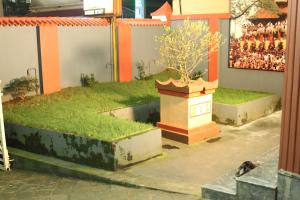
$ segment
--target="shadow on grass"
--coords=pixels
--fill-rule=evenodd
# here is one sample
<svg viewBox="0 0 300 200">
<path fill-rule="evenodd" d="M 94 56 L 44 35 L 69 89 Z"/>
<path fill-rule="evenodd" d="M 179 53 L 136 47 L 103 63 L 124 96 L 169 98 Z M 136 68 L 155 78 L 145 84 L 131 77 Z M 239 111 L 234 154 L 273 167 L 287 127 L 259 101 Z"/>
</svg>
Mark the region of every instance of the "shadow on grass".
<svg viewBox="0 0 300 200">
<path fill-rule="evenodd" d="M 129 97 L 125 100 L 115 101 L 125 106 L 126 107 L 132 107 L 140 105 L 148 104 L 154 102 L 159 102 L 160 97 L 152 95 L 140 96 L 135 96 L 132 94 L 133 95 L 128 95 Z"/>
</svg>

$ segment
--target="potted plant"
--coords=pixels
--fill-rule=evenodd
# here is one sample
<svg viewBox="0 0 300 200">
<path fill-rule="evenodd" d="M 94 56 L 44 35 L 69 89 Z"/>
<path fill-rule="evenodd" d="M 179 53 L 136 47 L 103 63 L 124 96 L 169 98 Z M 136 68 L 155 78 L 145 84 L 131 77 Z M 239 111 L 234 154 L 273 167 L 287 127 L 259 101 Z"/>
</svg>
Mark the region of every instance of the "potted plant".
<svg viewBox="0 0 300 200">
<path fill-rule="evenodd" d="M 164 33 L 156 39 L 159 44 L 160 63 L 168 69 L 177 71 L 180 76 L 179 80 L 170 79 L 166 82 L 156 81 L 156 87 L 160 94 L 160 122 L 157 123 L 157 126 L 162 129 L 162 135 L 167 138 L 182 142 L 187 144 L 191 144 L 204 139 L 215 136 L 219 134 L 219 130 L 216 123 L 212 122 L 212 95 L 218 86 L 218 81 L 211 82 L 207 82 L 200 78 L 196 80 L 192 80 L 192 76 L 199 64 L 207 58 L 209 54 L 217 50 L 219 46 L 221 39 L 220 33 L 211 33 L 208 26 L 204 23 L 200 22 L 191 22 L 187 19 L 182 26 L 166 27 Z"/>
</svg>

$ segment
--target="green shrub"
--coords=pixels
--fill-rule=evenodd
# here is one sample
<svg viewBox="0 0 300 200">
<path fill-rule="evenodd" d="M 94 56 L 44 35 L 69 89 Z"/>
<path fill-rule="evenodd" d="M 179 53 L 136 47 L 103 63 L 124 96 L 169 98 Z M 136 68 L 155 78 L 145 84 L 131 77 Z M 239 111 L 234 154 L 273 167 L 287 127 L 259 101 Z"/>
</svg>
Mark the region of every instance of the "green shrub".
<svg viewBox="0 0 300 200">
<path fill-rule="evenodd" d="M 89 75 L 91 76 L 85 74 L 81 74 L 81 85 L 84 87 L 92 87 L 96 84 L 96 80 L 95 79 L 94 74 Z"/>
<path fill-rule="evenodd" d="M 22 77 L 13 79 L 8 84 L 7 83 L 3 89 L 6 94 L 11 94 L 14 100 L 15 99 L 24 100 L 28 92 L 35 91 L 39 88 L 38 79 L 28 76 L 24 76 Z"/>
<path fill-rule="evenodd" d="M 192 80 L 196 80 L 200 78 L 203 78 L 204 74 L 208 73 L 207 72 L 207 69 L 206 68 L 204 72 L 200 70 L 198 71 L 196 71 L 190 75 L 190 79 Z"/>
<path fill-rule="evenodd" d="M 134 78 L 136 78 L 138 80 L 147 80 L 151 79 L 152 76 L 149 73 L 147 76 L 146 72 L 146 68 L 145 64 L 143 60 L 139 61 L 136 64 L 138 72 L 138 76 Z"/>
</svg>

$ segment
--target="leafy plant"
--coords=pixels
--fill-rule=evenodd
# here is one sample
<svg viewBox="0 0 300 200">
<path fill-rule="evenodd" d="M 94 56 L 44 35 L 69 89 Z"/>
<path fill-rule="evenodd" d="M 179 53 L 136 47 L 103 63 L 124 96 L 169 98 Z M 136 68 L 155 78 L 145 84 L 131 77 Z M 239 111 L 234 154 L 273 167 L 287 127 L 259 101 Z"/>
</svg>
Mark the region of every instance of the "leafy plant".
<svg viewBox="0 0 300 200">
<path fill-rule="evenodd" d="M 196 80 L 200 78 L 203 78 L 204 74 L 208 73 L 207 72 L 207 70 L 206 68 L 204 72 L 200 70 L 192 73 L 191 77 L 189 78 L 192 80 Z"/>
<path fill-rule="evenodd" d="M 146 72 L 146 68 L 145 64 L 143 60 L 139 61 L 136 64 L 138 72 L 138 76 L 134 78 L 136 78 L 138 80 L 148 80 L 152 77 L 151 76 L 149 73 L 147 76 Z M 150 66 L 149 67 L 150 69 Z"/>
<path fill-rule="evenodd" d="M 96 84 L 96 80 L 95 79 L 94 74 L 91 74 L 90 76 L 86 74 L 81 74 L 81 85 L 84 87 L 92 87 Z"/>
<path fill-rule="evenodd" d="M 4 88 L 4 92 L 12 95 L 13 99 L 17 99 L 24 100 L 28 92 L 35 91 L 37 90 L 39 86 L 38 81 L 39 80 L 30 76 L 24 76 L 22 77 L 13 79 L 7 84 L 6 84 Z"/>
<path fill-rule="evenodd" d="M 191 78 L 192 74 L 199 63 L 205 60 L 209 54 L 215 51 L 219 48 L 221 39 L 221 34 L 218 32 L 213 33 L 209 31 L 208 25 L 202 22 L 190 22 L 189 20 L 185 20 L 183 25 L 178 26 L 174 27 L 164 27 L 164 34 L 156 38 L 156 39 L 159 44 L 160 64 L 168 68 L 169 69 L 177 71 L 180 75 L 180 80 L 187 84 L 190 83 Z"/>
<path fill-rule="evenodd" d="M 142 59 L 140 62 L 139 60 L 136 64 L 138 72 L 138 76 L 136 77 L 134 77 L 138 80 L 144 80 L 146 78 L 145 65 L 144 61 Z"/>
</svg>

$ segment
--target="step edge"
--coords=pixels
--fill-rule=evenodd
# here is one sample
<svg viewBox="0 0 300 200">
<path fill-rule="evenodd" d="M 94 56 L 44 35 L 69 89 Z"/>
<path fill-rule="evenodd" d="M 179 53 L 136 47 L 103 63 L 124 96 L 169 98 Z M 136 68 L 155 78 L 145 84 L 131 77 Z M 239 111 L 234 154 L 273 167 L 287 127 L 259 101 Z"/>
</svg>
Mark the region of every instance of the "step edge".
<svg viewBox="0 0 300 200">
<path fill-rule="evenodd" d="M 244 183 L 253 185 L 266 188 L 272 189 L 276 189 L 277 187 L 277 181 L 276 183 L 272 182 L 272 184 L 270 181 L 266 181 L 262 179 L 258 179 L 258 178 L 256 179 L 248 180 L 240 179 L 236 179 L 237 183 L 242 183 L 242 184 Z"/>
<path fill-rule="evenodd" d="M 160 188 L 151 186 L 147 186 L 144 184 L 133 183 L 133 181 L 124 179 L 126 178 L 117 177 L 113 178 L 112 175 L 114 172 L 107 171 L 103 169 L 99 169 L 88 166 L 70 162 L 66 161 L 60 159 L 42 155 L 15 148 L 9 147 L 10 151 L 10 154 L 19 157 L 46 165 L 50 165 L 52 167 L 56 167 L 73 172 L 79 173 L 79 175 L 83 175 L 87 177 L 91 177 L 95 180 L 102 181 L 108 183 L 113 183 L 128 187 L 146 188 L 149 189 L 162 191 L 167 192 L 198 196 L 200 192 L 201 188 L 199 185 L 199 190 L 193 192 L 193 187 L 190 191 L 185 187 L 183 187 L 187 190 L 183 192 L 183 189 L 180 191 L 173 189 Z M 133 177 L 125 177 L 131 179 L 135 179 L 134 175 Z M 59 163 L 55 162 L 50 162 L 49 160 L 60 162 Z M 30 157 L 26 157 L 26 155 L 29 156 Z M 100 172 L 104 174 L 99 174 Z M 93 179 L 89 178 L 87 179 Z"/>
<path fill-rule="evenodd" d="M 232 195 L 235 196 L 237 195 L 237 191 L 235 187 L 235 189 L 230 189 L 226 187 L 213 185 L 214 184 L 207 184 L 203 185 L 201 189 L 202 189 L 202 194 L 203 192 L 203 190 L 213 191 L 215 192 L 219 192 Z"/>
</svg>

